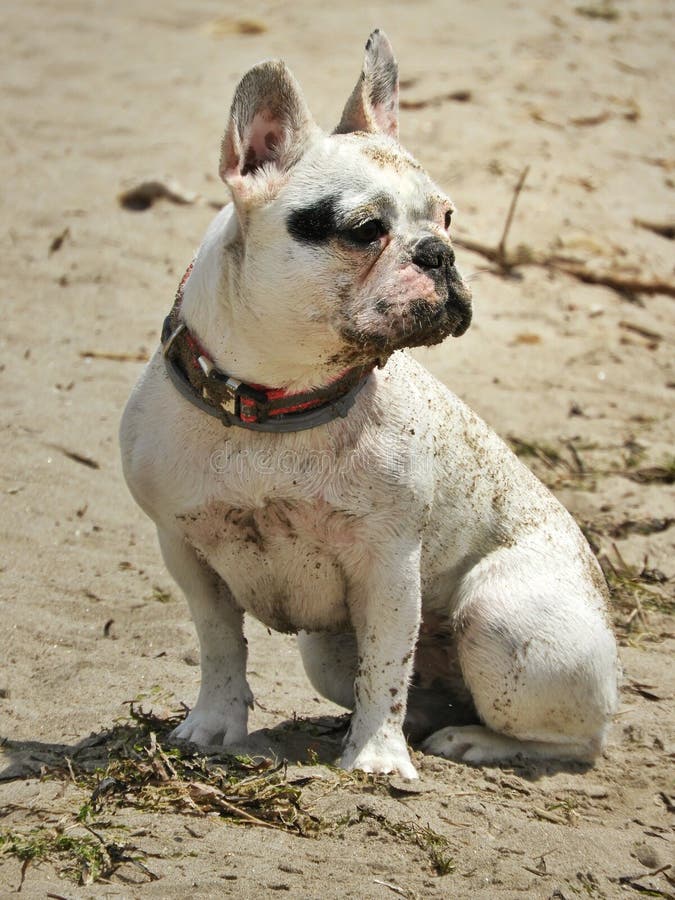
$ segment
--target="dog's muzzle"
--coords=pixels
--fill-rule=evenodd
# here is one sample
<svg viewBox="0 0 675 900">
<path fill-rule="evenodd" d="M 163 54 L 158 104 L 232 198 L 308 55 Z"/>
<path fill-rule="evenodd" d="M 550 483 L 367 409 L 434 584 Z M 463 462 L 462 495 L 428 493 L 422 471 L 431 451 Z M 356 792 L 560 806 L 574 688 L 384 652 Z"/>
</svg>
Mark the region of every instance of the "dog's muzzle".
<svg viewBox="0 0 675 900">
<path fill-rule="evenodd" d="M 456 269 L 454 250 L 448 243 L 435 236 L 427 235 L 417 242 L 410 253 L 409 261 L 433 281 L 435 297 L 431 298 L 413 298 L 404 303 L 396 303 L 384 297 L 374 302 L 375 326 L 364 329 L 355 328 L 351 322 L 340 322 L 339 331 L 347 347 L 333 359 L 351 362 L 375 359 L 381 361 L 399 349 L 438 344 L 451 335 L 459 338 L 468 328 L 472 319 L 471 293 Z"/>
</svg>

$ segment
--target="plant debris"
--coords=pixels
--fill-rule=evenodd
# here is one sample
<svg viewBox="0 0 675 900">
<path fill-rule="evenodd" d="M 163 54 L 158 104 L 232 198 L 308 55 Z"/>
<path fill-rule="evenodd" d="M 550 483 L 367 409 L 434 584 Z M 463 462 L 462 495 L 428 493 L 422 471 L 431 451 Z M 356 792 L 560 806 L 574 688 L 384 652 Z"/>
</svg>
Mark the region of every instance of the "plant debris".
<svg viewBox="0 0 675 900">
<path fill-rule="evenodd" d="M 675 483 L 675 456 L 666 460 L 662 465 L 646 467 L 625 473 L 628 478 L 641 484 L 656 483 L 667 484 L 669 485 Z"/>
<path fill-rule="evenodd" d="M 648 221 L 634 217 L 633 222 L 636 226 L 643 228 L 669 240 L 675 239 L 675 221 L 661 222 Z"/>
<path fill-rule="evenodd" d="M 619 323 L 619 327 L 632 332 L 656 344 L 663 339 L 663 335 L 660 333 L 628 321 L 620 320 Z"/>
<path fill-rule="evenodd" d="M 118 202 L 124 208 L 131 211 L 144 211 L 148 209 L 161 199 L 180 205 L 206 204 L 210 207 L 218 209 L 222 208 L 223 203 L 218 201 L 208 201 L 199 194 L 185 189 L 175 181 L 171 179 L 164 180 L 153 178 L 135 183 L 120 192 L 118 196 Z"/>
<path fill-rule="evenodd" d="M 591 466 L 582 458 L 581 451 L 595 449 L 593 445 L 581 446 L 578 438 L 561 440 L 561 448 L 545 442 L 508 435 L 507 440 L 513 451 L 520 457 L 532 457 L 544 465 L 534 468 L 537 475 L 549 488 L 572 487 L 583 487 L 593 490 L 597 477 L 620 476 L 642 484 L 675 484 L 675 456 L 666 458 L 661 464 L 636 468 L 644 456 L 644 448 L 636 444 L 625 444 L 629 452 L 622 460 L 600 466 Z M 627 532 L 650 534 L 666 529 L 674 522 L 667 517 L 661 520 L 654 519 L 643 520 L 642 524 L 635 523 L 632 527 L 626 519 Z M 617 532 L 616 537 L 625 536 Z"/>
<path fill-rule="evenodd" d="M 657 702 L 664 699 L 663 695 L 655 693 L 655 687 L 651 685 L 645 685 L 633 679 L 629 679 L 624 685 L 624 690 L 629 691 L 653 702 Z"/>
<path fill-rule="evenodd" d="M 162 587 L 156 584 L 152 586 L 152 592 L 149 599 L 162 603 L 168 603 L 173 601 L 173 596 L 171 592 L 162 588 Z"/>
<path fill-rule="evenodd" d="M 655 588 L 651 570 L 647 566 L 646 560 L 641 568 L 629 565 L 622 557 L 617 547 L 613 544 L 614 558 L 612 561 L 607 553 L 599 553 L 598 558 L 609 589 L 615 625 L 625 633 L 630 633 L 638 629 L 649 634 L 650 628 L 648 612 L 653 611 L 668 615 L 675 615 L 675 597 Z"/>
<path fill-rule="evenodd" d="M 59 251 L 61 248 L 65 240 L 70 237 L 70 231 L 69 227 L 66 227 L 57 235 L 53 239 L 50 244 L 48 254 L 50 256 Z"/>
<path fill-rule="evenodd" d="M 591 19 L 595 19 L 607 21 L 615 21 L 619 19 L 620 15 L 618 11 L 613 5 L 611 0 L 600 0 L 602 2 L 576 7 L 574 11 L 578 14 Z"/>
<path fill-rule="evenodd" d="M 92 458 L 84 454 L 69 449 L 59 444 L 53 443 L 49 443 L 46 445 L 59 452 L 69 459 L 87 467 L 93 469 L 100 469 L 100 464 Z"/>
<path fill-rule="evenodd" d="M 213 37 L 218 38 L 231 34 L 238 34 L 242 35 L 253 36 L 265 33 L 268 29 L 267 25 L 260 20 L 251 18 L 235 18 L 227 16 L 221 16 L 211 21 L 205 26 L 205 30 Z"/>
<path fill-rule="evenodd" d="M 43 826 L 24 831 L 6 830 L 0 832 L 0 856 L 13 856 L 22 862 L 21 880 L 16 892 L 21 891 L 29 865 L 50 861 L 61 874 L 83 885 L 88 885 L 100 880 L 108 880 L 123 863 L 130 863 L 142 870 L 149 880 L 156 880 L 157 876 L 142 863 L 142 855 L 134 845 L 106 841 L 89 827 L 74 824 L 67 828 Z"/>
<path fill-rule="evenodd" d="M 650 567 L 645 557 L 641 567 L 627 564 L 616 545 L 603 539 L 624 539 L 632 535 L 651 535 L 664 532 L 675 525 L 675 517 L 663 516 L 609 521 L 580 521 L 579 525 L 601 566 L 608 586 L 615 625 L 624 638 L 635 633 L 653 637 L 649 620 L 650 611 L 666 616 L 675 613 L 675 598 L 670 588 L 671 578 L 659 569 Z M 508 442 L 518 456 L 525 459 L 538 477 L 553 490 L 564 488 L 594 490 L 600 477 L 618 476 L 630 479 L 642 484 L 672 484 L 675 477 L 675 457 L 666 459 L 662 465 L 637 467 L 644 457 L 645 447 L 632 440 L 625 443 L 622 449 L 628 450 L 618 462 L 602 458 L 602 465 L 593 464 L 592 451 L 607 451 L 592 444 L 582 445 L 577 438 L 560 441 L 560 446 L 540 441 L 508 435 Z"/>
<path fill-rule="evenodd" d="M 594 126 L 606 122 L 612 115 L 607 111 L 603 111 L 593 115 L 572 118 L 569 120 L 570 124 L 579 127 L 583 127 Z"/>
<path fill-rule="evenodd" d="M 513 435 L 508 435 L 508 441 L 516 455 L 523 457 L 533 456 L 539 459 L 547 465 L 552 468 L 561 461 L 561 456 L 557 449 L 550 445 L 539 442 L 525 440 Z"/>
<path fill-rule="evenodd" d="M 529 170 L 529 165 L 523 169 L 515 186 L 500 240 L 496 246 L 464 237 L 455 236 L 453 240 L 455 244 L 480 255 L 496 265 L 498 274 L 509 275 L 518 267 L 526 265 L 538 266 L 553 271 L 560 271 L 576 278 L 583 283 L 605 286 L 630 299 L 639 294 L 655 295 L 660 294 L 675 297 L 675 283 L 658 278 L 642 278 L 634 275 L 608 271 L 596 272 L 590 269 L 586 264 L 558 254 L 543 253 L 521 244 L 513 251 L 507 251 L 506 242 L 514 216 L 517 203 Z"/>
<path fill-rule="evenodd" d="M 354 824 L 368 818 L 372 819 L 391 835 L 405 841 L 414 843 L 427 854 L 436 874 L 445 875 L 452 873 L 455 869 L 454 850 L 449 840 L 429 827 L 421 826 L 411 822 L 396 823 L 389 821 L 386 817 L 364 805 L 358 805 L 358 818 L 348 824 Z"/>
<path fill-rule="evenodd" d="M 149 353 L 145 350 L 140 350 L 136 353 L 126 352 L 120 352 L 96 350 L 80 351 L 79 356 L 82 358 L 102 359 L 116 361 L 147 362 L 149 358 Z"/>
<path fill-rule="evenodd" d="M 223 817 L 306 835 L 316 831 L 317 820 L 299 806 L 300 790 L 284 782 L 280 767 L 273 768 L 267 759 L 252 760 L 246 757 L 218 756 L 214 758 L 186 750 L 163 746 L 161 740 L 180 718 L 162 719 L 131 706 L 131 715 L 137 727 L 119 727 L 108 764 L 103 771 L 96 772 L 93 776 L 75 768 L 78 783 L 92 789 L 90 803 L 96 812 L 108 803 L 145 809 L 178 811 L 201 815 L 216 811 Z"/>
<path fill-rule="evenodd" d="M 464 103 L 469 102 L 472 98 L 472 92 L 468 90 L 456 90 L 451 92 L 440 94 L 424 99 L 411 99 L 403 98 L 398 102 L 401 109 L 410 110 L 417 110 L 435 106 L 439 106 L 448 101 Z"/>
<path fill-rule="evenodd" d="M 675 523 L 675 518 L 670 517 L 658 518 L 653 517 L 639 520 L 628 519 L 611 526 L 607 532 L 612 538 L 624 538 L 631 534 L 649 535 L 666 531 Z"/>
<path fill-rule="evenodd" d="M 108 815 L 116 809 L 133 808 L 144 811 L 171 812 L 201 817 L 214 813 L 232 822 L 280 830 L 307 837 L 316 835 L 323 826 L 322 821 L 304 809 L 300 801 L 301 789 L 286 781 L 284 764 L 275 766 L 268 760 L 217 754 L 208 756 L 194 750 L 165 746 L 162 741 L 183 716 L 163 718 L 130 705 L 131 721 L 82 743 L 72 757 L 41 766 L 41 776 L 71 782 L 85 792 L 86 798 L 69 824 L 47 825 L 25 831 L 13 830 L 0 831 L 0 855 L 13 856 L 24 863 L 22 882 L 27 866 L 33 862 L 50 861 L 63 874 L 83 884 L 110 879 L 123 863 L 131 863 L 142 870 L 151 881 L 157 878 L 142 862 L 143 852 L 135 846 L 108 841 L 98 833 L 115 822 L 93 822 L 105 811 Z M 19 770 L 12 777 L 26 777 Z"/>
</svg>

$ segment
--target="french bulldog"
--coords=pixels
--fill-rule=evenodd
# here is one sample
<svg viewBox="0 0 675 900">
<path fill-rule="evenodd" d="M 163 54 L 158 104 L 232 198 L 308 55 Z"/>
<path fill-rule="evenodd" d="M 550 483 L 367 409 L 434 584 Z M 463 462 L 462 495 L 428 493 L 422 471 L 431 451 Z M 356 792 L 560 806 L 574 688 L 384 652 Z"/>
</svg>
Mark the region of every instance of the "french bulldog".
<svg viewBox="0 0 675 900">
<path fill-rule="evenodd" d="M 598 564 L 570 515 L 483 422 L 407 353 L 406 348 L 433 344 L 466 331 L 471 319 L 471 295 L 457 268 L 450 233 L 453 205 L 398 140 L 398 68 L 387 37 L 375 30 L 366 44 L 364 67 L 333 134 L 326 134 L 315 125 L 297 82 L 282 61 L 266 61 L 249 70 L 236 89 L 221 148 L 220 172 L 233 200 L 215 217 L 182 283 L 158 348 L 127 403 L 120 429 L 125 479 L 136 501 L 156 524 L 165 564 L 187 598 L 200 641 L 202 677 L 198 700 L 172 738 L 225 747 L 245 742 L 252 695 L 246 676 L 247 647 L 242 628 L 246 612 L 273 629 L 296 633 L 306 673 L 318 693 L 353 711 L 341 758 L 343 768 L 416 777 L 404 732 L 423 739 L 426 752 L 478 764 L 523 758 L 591 761 L 602 749 L 617 701 L 617 652 L 606 611 L 606 587 Z"/>
</svg>

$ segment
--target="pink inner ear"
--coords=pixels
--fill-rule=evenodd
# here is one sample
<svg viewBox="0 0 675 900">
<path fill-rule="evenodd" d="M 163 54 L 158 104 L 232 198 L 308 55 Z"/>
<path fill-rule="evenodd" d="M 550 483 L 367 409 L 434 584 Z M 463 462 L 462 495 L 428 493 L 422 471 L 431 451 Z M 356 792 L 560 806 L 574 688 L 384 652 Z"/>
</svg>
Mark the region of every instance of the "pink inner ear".
<svg viewBox="0 0 675 900">
<path fill-rule="evenodd" d="M 279 146 L 283 139 L 283 129 L 278 119 L 275 119 L 272 112 L 267 110 L 257 112 L 249 126 L 245 140 L 244 165 L 240 174 L 246 174 L 257 169 L 264 163 L 276 159 Z"/>
<path fill-rule="evenodd" d="M 394 93 L 389 97 L 386 103 L 376 104 L 372 104 L 372 114 L 379 129 L 384 133 L 394 138 L 398 139 L 398 100 L 399 90 L 397 85 Z"/>
</svg>

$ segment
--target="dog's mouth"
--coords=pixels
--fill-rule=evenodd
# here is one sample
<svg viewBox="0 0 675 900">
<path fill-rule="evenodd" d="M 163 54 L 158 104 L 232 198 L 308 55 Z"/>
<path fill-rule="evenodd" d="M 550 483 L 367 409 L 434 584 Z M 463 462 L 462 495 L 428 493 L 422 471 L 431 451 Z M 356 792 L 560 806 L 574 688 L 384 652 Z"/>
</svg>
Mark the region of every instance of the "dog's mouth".
<svg viewBox="0 0 675 900">
<path fill-rule="evenodd" d="M 450 286 L 448 300 L 440 304 L 424 300 L 411 301 L 404 309 L 391 318 L 386 301 L 380 301 L 376 307 L 382 318 L 381 325 L 361 330 L 345 323 L 339 330 L 347 346 L 340 356 L 342 362 L 348 358 L 351 363 L 386 357 L 399 349 L 434 345 L 440 343 L 450 336 L 459 337 L 467 331 L 472 320 L 471 292 L 462 282 Z"/>
</svg>

